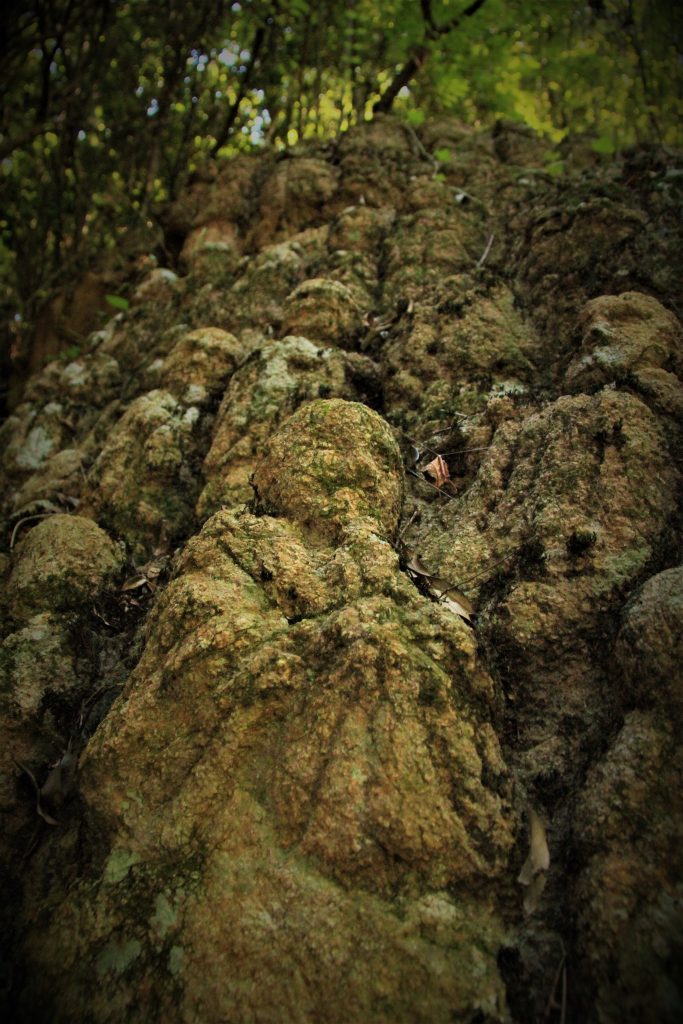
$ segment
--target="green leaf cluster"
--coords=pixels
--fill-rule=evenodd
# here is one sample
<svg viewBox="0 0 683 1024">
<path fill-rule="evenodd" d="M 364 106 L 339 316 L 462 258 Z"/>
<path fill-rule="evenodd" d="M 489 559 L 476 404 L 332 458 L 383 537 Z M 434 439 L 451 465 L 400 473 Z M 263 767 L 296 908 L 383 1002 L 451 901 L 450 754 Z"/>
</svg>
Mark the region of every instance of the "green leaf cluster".
<svg viewBox="0 0 683 1024">
<path fill-rule="evenodd" d="M 416 127 L 427 117 L 445 112 L 482 128 L 502 117 L 525 122 L 555 142 L 570 132 L 589 132 L 595 152 L 608 155 L 623 145 L 647 139 L 678 144 L 683 112 L 683 24 L 679 5 L 659 0 L 484 0 L 469 17 L 467 0 L 233 0 L 122 0 L 36 0 L 30 5 L 9 5 L 1 16 L 0 85 L 0 299 L 6 319 L 29 316 L 46 294 L 104 260 L 116 267 L 151 237 L 160 209 L 208 159 L 267 146 L 283 147 L 311 139 L 326 139 L 371 116 L 377 104 L 391 95 L 392 110 Z"/>
</svg>

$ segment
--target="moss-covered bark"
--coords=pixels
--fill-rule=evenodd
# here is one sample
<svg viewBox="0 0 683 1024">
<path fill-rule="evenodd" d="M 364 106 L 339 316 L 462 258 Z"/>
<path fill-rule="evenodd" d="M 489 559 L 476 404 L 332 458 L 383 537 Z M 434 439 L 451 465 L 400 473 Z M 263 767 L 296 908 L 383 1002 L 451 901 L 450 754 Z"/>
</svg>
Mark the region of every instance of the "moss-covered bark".
<svg viewBox="0 0 683 1024">
<path fill-rule="evenodd" d="M 539 168 L 543 144 L 506 126 L 478 135 L 445 118 L 414 131 L 380 117 L 324 150 L 240 160 L 195 182 L 167 213 L 177 266 L 152 270 L 127 310 L 94 336 L 77 360 L 53 363 L 29 382 L 23 401 L 0 429 L 4 489 L 0 668 L 2 859 L 10 884 L 4 927 L 11 948 L 4 988 L 13 1020 L 107 1022 L 492 1022 L 573 1019 L 600 1022 L 678 1021 L 682 1005 L 681 830 L 680 506 L 682 386 L 680 172 L 672 153 L 650 150 L 552 178 Z M 436 171 L 432 153 L 447 146 L 453 157 Z"/>
</svg>

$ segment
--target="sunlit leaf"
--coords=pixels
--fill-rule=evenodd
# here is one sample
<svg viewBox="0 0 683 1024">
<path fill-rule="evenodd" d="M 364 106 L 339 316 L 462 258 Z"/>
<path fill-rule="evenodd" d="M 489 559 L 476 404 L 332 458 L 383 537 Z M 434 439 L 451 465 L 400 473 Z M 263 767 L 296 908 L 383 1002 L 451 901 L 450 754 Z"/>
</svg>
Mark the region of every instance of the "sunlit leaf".
<svg viewBox="0 0 683 1024">
<path fill-rule="evenodd" d="M 106 295 L 105 299 L 108 304 L 114 308 L 123 311 L 127 311 L 130 305 L 128 300 L 120 296 L 114 295 Z"/>
<path fill-rule="evenodd" d="M 594 152 L 603 155 L 609 155 L 614 153 L 616 149 L 614 142 L 609 136 L 604 135 L 592 142 L 592 148 Z"/>
</svg>

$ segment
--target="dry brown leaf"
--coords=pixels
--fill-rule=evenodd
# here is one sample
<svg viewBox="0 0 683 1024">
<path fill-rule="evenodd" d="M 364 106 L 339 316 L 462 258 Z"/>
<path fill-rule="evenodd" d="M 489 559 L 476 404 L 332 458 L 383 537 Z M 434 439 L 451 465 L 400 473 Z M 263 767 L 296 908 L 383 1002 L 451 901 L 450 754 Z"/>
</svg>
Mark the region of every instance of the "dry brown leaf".
<svg viewBox="0 0 683 1024">
<path fill-rule="evenodd" d="M 447 463 L 439 454 L 424 468 L 424 472 L 429 474 L 434 478 L 436 486 L 440 488 L 451 479 Z"/>
<path fill-rule="evenodd" d="M 121 585 L 120 590 L 122 592 L 138 589 L 149 584 L 147 576 L 143 574 L 140 574 L 129 578 Z"/>
<path fill-rule="evenodd" d="M 451 611 L 461 617 L 468 625 L 474 626 L 471 618 L 475 610 L 473 605 L 466 596 L 455 588 L 447 581 L 436 576 L 429 571 L 417 555 L 413 555 L 406 566 L 409 572 L 416 576 L 424 577 L 427 586 L 434 597 Z"/>
<path fill-rule="evenodd" d="M 448 609 L 456 614 L 465 621 L 468 625 L 473 626 L 471 617 L 472 611 L 467 608 L 473 609 L 470 602 L 456 591 L 454 594 L 459 596 L 442 596 L 439 600 L 441 604 L 445 605 Z"/>
<path fill-rule="evenodd" d="M 414 555 L 407 564 L 407 569 L 414 574 L 431 578 L 433 574 L 426 568 L 417 555 Z"/>
<path fill-rule="evenodd" d="M 34 775 L 23 763 L 13 758 L 14 763 L 25 773 L 30 780 L 34 788 L 36 796 L 36 812 L 46 823 L 57 827 L 60 823 L 50 815 L 41 805 L 41 792 Z"/>
<path fill-rule="evenodd" d="M 475 610 L 473 605 L 465 595 L 454 587 L 449 585 L 449 582 L 437 577 L 433 577 L 429 582 L 429 587 L 442 604 L 449 608 L 453 612 L 461 617 L 468 625 L 473 626 L 471 618 Z"/>
<path fill-rule="evenodd" d="M 466 595 L 453 586 L 448 581 L 436 576 L 433 576 L 430 583 L 430 587 L 438 598 L 444 601 L 448 598 L 460 604 L 467 615 L 474 614 L 475 609 L 473 604 L 469 600 Z"/>
</svg>

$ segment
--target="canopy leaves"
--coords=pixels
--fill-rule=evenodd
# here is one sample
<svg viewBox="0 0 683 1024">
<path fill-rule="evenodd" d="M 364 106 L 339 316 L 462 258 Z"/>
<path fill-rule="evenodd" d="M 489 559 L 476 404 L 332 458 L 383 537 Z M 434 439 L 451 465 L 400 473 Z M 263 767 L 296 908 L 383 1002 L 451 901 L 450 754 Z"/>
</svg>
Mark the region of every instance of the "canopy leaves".
<svg viewBox="0 0 683 1024">
<path fill-rule="evenodd" d="M 500 117 L 524 121 L 556 142 L 569 132 L 591 131 L 597 152 L 610 153 L 618 146 L 646 139 L 675 144 L 683 110 L 683 28 L 678 6 L 662 0 L 479 0 L 297 0 L 125 0 L 38 0 L 30 5 L 6 5 L 0 17 L 0 183 L 2 194 L 0 241 L 1 302 L 10 319 L 33 311 L 53 287 L 87 269 L 107 251 L 120 257 L 123 237 L 132 245 L 151 225 L 157 211 L 205 159 L 269 144 L 282 148 L 313 137 L 327 138 L 378 111 L 392 110 L 416 123 L 437 111 L 453 114 L 470 123 L 485 125 Z"/>
</svg>

